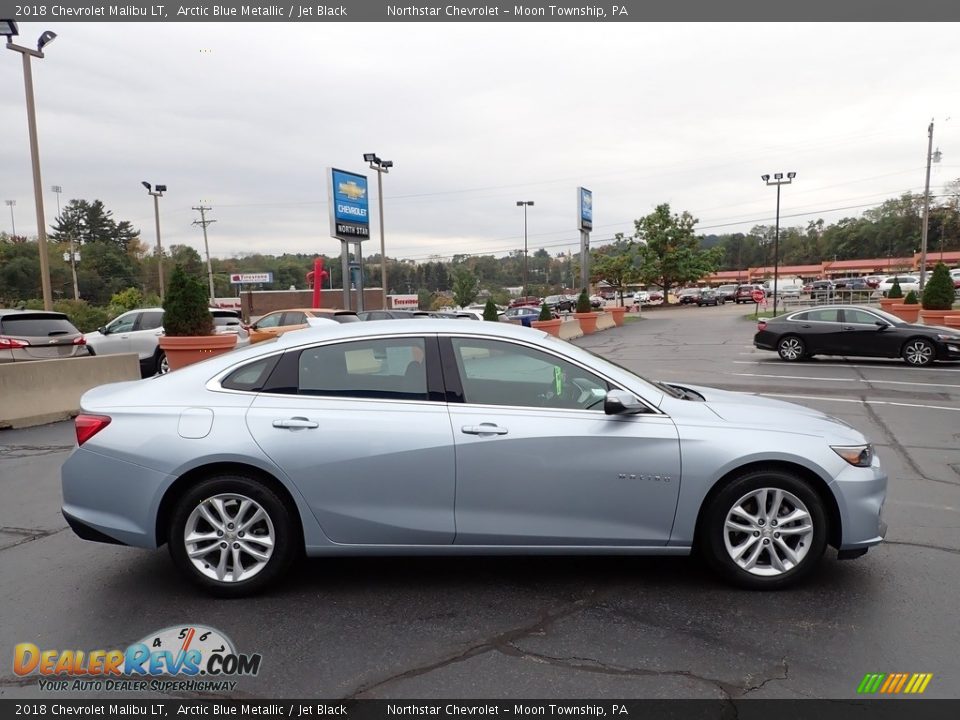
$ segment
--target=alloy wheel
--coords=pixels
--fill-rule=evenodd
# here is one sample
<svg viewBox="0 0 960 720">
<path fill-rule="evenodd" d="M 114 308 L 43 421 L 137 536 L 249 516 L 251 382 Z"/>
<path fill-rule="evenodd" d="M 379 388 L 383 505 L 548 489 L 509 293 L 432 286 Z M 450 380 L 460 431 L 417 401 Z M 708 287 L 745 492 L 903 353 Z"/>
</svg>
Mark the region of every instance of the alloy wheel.
<svg viewBox="0 0 960 720">
<path fill-rule="evenodd" d="M 727 513 L 723 533 L 725 549 L 735 564 L 752 575 L 768 577 L 781 575 L 800 565 L 813 545 L 814 528 L 813 519 L 807 506 L 794 494 L 780 488 L 759 488 L 748 493 L 740 498 Z"/>
<path fill-rule="evenodd" d="M 792 361 L 800 359 L 803 355 L 804 351 L 804 347 L 803 343 L 799 338 L 793 337 L 789 337 L 782 340 L 779 345 L 778 350 L 779 354 L 782 359 Z"/>
<path fill-rule="evenodd" d="M 276 533 L 272 519 L 258 502 L 242 494 L 224 493 L 207 498 L 194 508 L 187 519 L 183 533 L 184 546 L 190 562 L 204 576 L 223 583 L 233 583 L 248 580 L 264 569 L 270 561 L 276 542 Z"/>
<path fill-rule="evenodd" d="M 916 366 L 924 366 L 929 364 L 933 361 L 934 350 L 930 343 L 924 340 L 915 340 L 908 343 L 904 350 L 904 358 L 908 364 Z"/>
</svg>

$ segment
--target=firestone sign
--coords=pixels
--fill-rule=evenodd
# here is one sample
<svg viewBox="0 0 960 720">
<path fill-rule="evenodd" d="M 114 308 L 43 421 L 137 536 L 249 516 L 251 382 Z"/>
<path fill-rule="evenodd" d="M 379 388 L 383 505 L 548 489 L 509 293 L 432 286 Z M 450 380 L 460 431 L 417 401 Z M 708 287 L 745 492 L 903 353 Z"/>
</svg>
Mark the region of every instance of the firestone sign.
<svg viewBox="0 0 960 720">
<path fill-rule="evenodd" d="M 270 271 L 266 273 L 235 273 L 231 274 L 230 279 L 231 284 L 248 284 L 271 283 L 273 282 L 273 275 Z"/>
</svg>

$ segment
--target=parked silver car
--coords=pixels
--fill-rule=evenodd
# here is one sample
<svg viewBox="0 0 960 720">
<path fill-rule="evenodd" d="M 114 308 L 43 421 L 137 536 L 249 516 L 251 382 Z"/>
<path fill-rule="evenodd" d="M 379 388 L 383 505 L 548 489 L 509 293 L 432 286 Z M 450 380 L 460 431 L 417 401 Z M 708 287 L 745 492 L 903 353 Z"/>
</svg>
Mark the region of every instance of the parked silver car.
<svg viewBox="0 0 960 720">
<path fill-rule="evenodd" d="M 888 479 L 865 436 L 845 423 L 803 406 L 732 392 L 648 381 L 587 351 L 538 331 L 506 324 L 453 322 L 429 319 L 374 323 L 326 323 L 149 379 L 101 386 L 84 394 L 76 421 L 77 445 L 62 468 L 63 515 L 81 538 L 151 548 L 167 543 L 176 566 L 215 595 L 236 596 L 254 592 L 281 578 L 301 551 L 312 556 L 379 554 L 618 554 L 685 555 L 697 548 L 724 577 L 747 588 L 780 588 L 809 574 L 829 543 L 845 558 L 857 556 L 881 541 L 886 529 L 881 517 Z"/>
<path fill-rule="evenodd" d="M 84 357 L 90 355 L 83 336 L 65 314 L 59 312 L 5 309 L 0 309 L 0 363 L 7 363 L 38 360 Z"/>
<path fill-rule="evenodd" d="M 169 371 L 165 354 L 159 347 L 159 339 L 163 334 L 162 322 L 164 313 L 163 308 L 143 308 L 124 313 L 96 331 L 83 336 L 92 353 L 100 355 L 137 352 L 143 375 L 164 374 Z M 211 308 L 216 333 L 232 333 L 238 336 L 237 347 L 243 347 L 250 344 L 249 334 L 243 325 L 239 311 L 227 309 Z"/>
</svg>

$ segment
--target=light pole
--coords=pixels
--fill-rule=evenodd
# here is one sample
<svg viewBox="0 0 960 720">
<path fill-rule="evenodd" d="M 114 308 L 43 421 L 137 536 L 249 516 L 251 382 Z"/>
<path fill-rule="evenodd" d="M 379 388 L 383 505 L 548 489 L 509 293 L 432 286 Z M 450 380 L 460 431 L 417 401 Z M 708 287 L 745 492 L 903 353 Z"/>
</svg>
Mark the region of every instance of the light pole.
<svg viewBox="0 0 960 720">
<path fill-rule="evenodd" d="M 774 274 L 773 301 L 774 315 L 776 315 L 778 298 L 778 274 L 779 252 L 779 222 L 780 200 L 780 186 L 786 184 L 791 184 L 796 175 L 796 172 L 788 172 L 784 180 L 784 173 L 775 173 L 772 182 L 769 174 L 762 175 L 762 180 L 769 186 L 774 184 L 777 188 L 776 215 L 774 250 Z"/>
<path fill-rule="evenodd" d="M 940 162 L 942 154 L 938 149 L 934 152 L 932 148 L 932 141 L 933 135 L 934 123 L 931 119 L 928 129 L 928 143 L 925 186 L 920 266 L 919 285 L 922 294 L 925 284 L 928 238 L 929 203 L 930 197 L 929 191 L 931 168 L 931 163 Z"/>
<path fill-rule="evenodd" d="M 159 294 L 162 303 L 164 299 L 164 283 L 163 260 L 163 254 L 161 242 L 158 199 L 163 196 L 163 192 L 167 191 L 167 185 L 156 185 L 152 188 L 151 184 L 142 180 L 142 185 L 147 189 L 148 194 L 152 196 L 154 200 L 156 235 L 156 252 L 158 260 Z"/>
<path fill-rule="evenodd" d="M 383 309 L 387 309 L 387 284 L 384 227 L 383 193 L 382 186 L 382 174 L 389 173 L 389 169 L 394 166 L 392 161 L 382 160 L 374 153 L 365 153 L 362 158 L 369 163 L 370 169 L 375 170 L 378 175 L 378 191 L 379 217 L 381 248 L 381 270 L 382 304 Z"/>
<path fill-rule="evenodd" d="M 73 288 L 74 300 L 79 300 L 78 282 L 76 270 L 76 262 L 79 258 L 75 252 L 73 235 L 71 231 L 69 234 L 69 241 L 70 245 L 69 254 Z M 62 186 L 54 185 L 50 188 L 57 196 L 57 217 L 59 218 L 61 213 L 60 202 L 60 195 L 62 192 Z"/>
<path fill-rule="evenodd" d="M 527 261 L 528 249 L 527 245 L 528 241 L 527 228 L 527 206 L 534 206 L 534 201 L 517 201 L 515 205 L 523 207 L 524 221 L 524 244 L 523 267 L 523 288 L 522 295 L 525 299 L 527 295 Z"/>
<path fill-rule="evenodd" d="M 13 207 L 16 205 L 16 200 L 5 200 L 5 204 L 10 208 L 11 221 L 12 231 L 12 237 L 16 236 L 15 220 Z"/>
<path fill-rule="evenodd" d="M 47 255 L 47 240 L 43 205 L 35 106 L 32 78 L 31 57 L 44 58 L 43 48 L 58 36 L 51 31 L 44 31 L 39 37 L 36 50 L 14 44 L 11 38 L 19 34 L 16 22 L 12 20 L 0 20 L 0 34 L 7 36 L 6 48 L 22 53 L 24 79 L 31 153 L 37 223 L 37 231 L 44 310 L 52 310 L 52 299 L 49 270 L 49 259 Z"/>
</svg>

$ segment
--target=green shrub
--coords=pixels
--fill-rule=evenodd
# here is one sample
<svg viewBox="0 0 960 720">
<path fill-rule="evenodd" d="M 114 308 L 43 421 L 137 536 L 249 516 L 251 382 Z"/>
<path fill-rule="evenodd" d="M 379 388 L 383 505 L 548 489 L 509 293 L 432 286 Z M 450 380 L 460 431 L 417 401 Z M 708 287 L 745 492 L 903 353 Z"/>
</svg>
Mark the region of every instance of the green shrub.
<svg viewBox="0 0 960 720">
<path fill-rule="evenodd" d="M 925 310 L 948 310 L 952 309 L 955 291 L 947 266 L 942 262 L 938 262 L 924 288 L 922 295 L 922 305 Z"/>
<path fill-rule="evenodd" d="M 591 307 L 589 296 L 586 288 L 583 288 L 577 300 L 576 307 L 576 313 L 588 313 L 592 311 L 592 305 Z"/>
<path fill-rule="evenodd" d="M 890 289 L 887 294 L 887 297 L 891 299 L 901 299 L 904 297 L 902 289 L 899 283 L 898 278 L 895 278 L 893 283 Z"/>
<path fill-rule="evenodd" d="M 486 321 L 491 321 L 496 322 L 499 320 L 497 308 L 492 298 L 488 298 L 484 307 L 483 314 L 483 319 Z"/>
<path fill-rule="evenodd" d="M 553 320 L 553 312 L 545 301 L 542 305 L 538 319 L 540 321 L 546 321 Z"/>
<path fill-rule="evenodd" d="M 197 336 L 212 335 L 214 328 L 212 316 L 208 308 L 207 289 L 200 280 L 187 274 L 178 263 L 171 277 L 164 304 L 164 315 L 163 324 L 165 334 L 172 337 L 179 336 Z"/>
<path fill-rule="evenodd" d="M 915 291 L 910 290 L 904 299 L 902 304 L 909 305 L 914 305 L 919 303 L 918 297 Z"/>
<path fill-rule="evenodd" d="M 79 330 L 85 333 L 94 331 L 108 322 L 111 316 L 106 308 L 89 305 L 85 300 L 60 300 L 53 304 L 53 311 L 64 313 Z"/>
<path fill-rule="evenodd" d="M 135 287 L 129 287 L 112 295 L 109 303 L 111 310 L 118 315 L 128 311 L 136 309 L 143 306 L 143 296 L 140 290 Z"/>
</svg>

